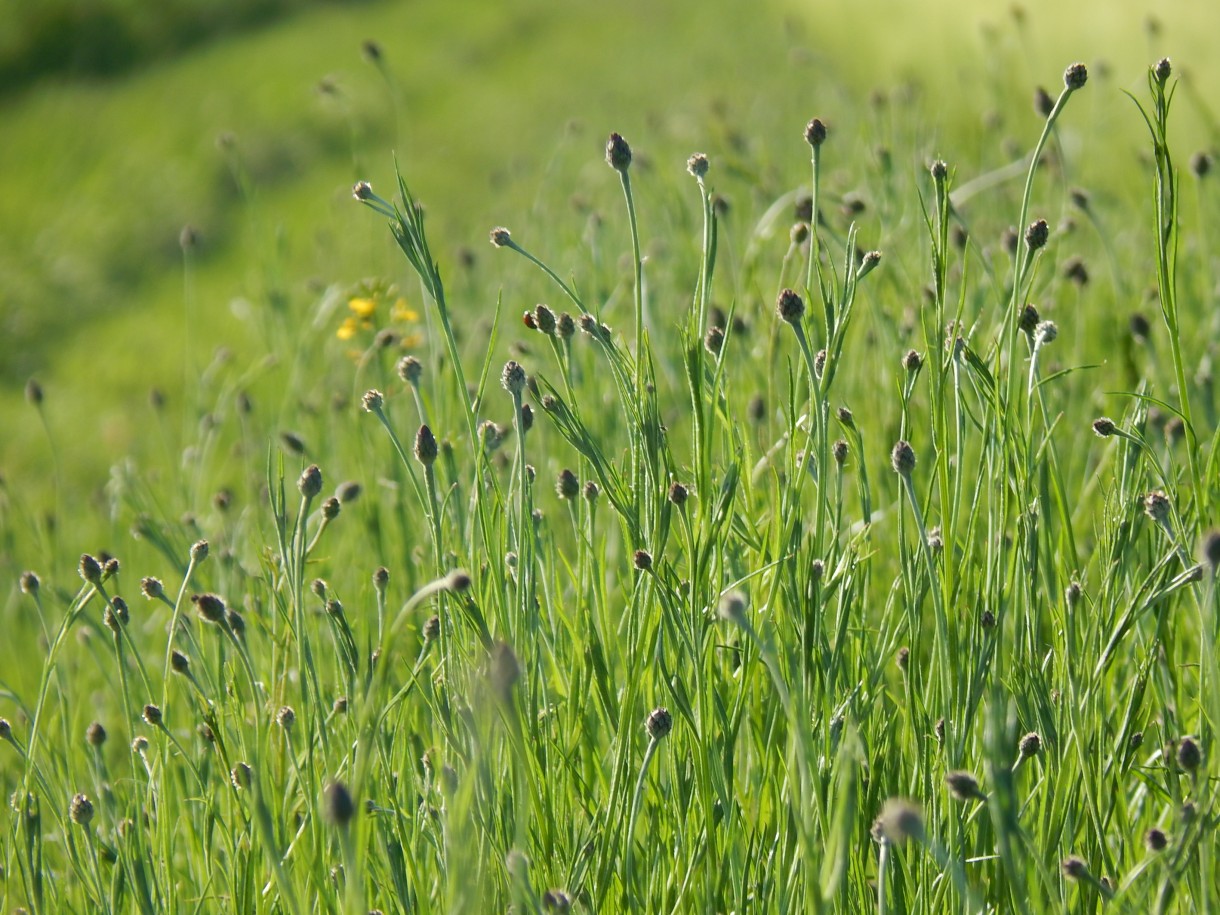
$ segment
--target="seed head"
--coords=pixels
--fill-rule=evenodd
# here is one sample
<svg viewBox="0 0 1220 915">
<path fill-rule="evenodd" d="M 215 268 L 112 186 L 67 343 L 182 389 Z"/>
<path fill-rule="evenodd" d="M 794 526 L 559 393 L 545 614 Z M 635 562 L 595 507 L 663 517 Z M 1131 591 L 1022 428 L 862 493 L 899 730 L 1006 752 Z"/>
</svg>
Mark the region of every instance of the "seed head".
<svg viewBox="0 0 1220 915">
<path fill-rule="evenodd" d="M 374 389 L 367 390 L 362 398 L 362 403 L 364 411 L 375 413 L 381 410 L 384 402 L 384 398 L 381 392 Z"/>
<path fill-rule="evenodd" d="M 889 798 L 885 802 L 880 813 L 874 822 L 871 832 L 874 838 L 879 841 L 884 840 L 894 844 L 904 844 L 909 838 L 921 842 L 925 836 L 925 826 L 921 808 L 912 801 L 899 798 Z"/>
<path fill-rule="evenodd" d="M 497 642 L 491 652 L 488 676 L 492 689 L 504 704 L 511 702 L 513 691 L 521 676 L 520 662 L 512 648 L 504 642 Z"/>
<path fill-rule="evenodd" d="M 306 449 L 305 443 L 301 436 L 291 431 L 286 430 L 279 433 L 279 439 L 282 446 L 285 450 L 294 455 L 300 455 L 304 453 Z"/>
<path fill-rule="evenodd" d="M 647 572 L 652 568 L 653 560 L 652 556 L 647 550 L 641 549 L 637 549 L 633 555 L 633 563 L 635 570 Z"/>
<path fill-rule="evenodd" d="M 430 467 L 435 463 L 438 453 L 438 446 L 435 438 L 429 426 L 421 425 L 416 435 L 414 450 L 414 454 L 418 462 L 425 467 Z"/>
<path fill-rule="evenodd" d="M 1022 307 L 1018 317 L 1018 327 L 1022 332 L 1032 335 L 1036 329 L 1040 319 L 1039 311 L 1033 303 L 1028 303 Z"/>
<path fill-rule="evenodd" d="M 326 499 L 323 503 L 321 509 L 321 513 L 324 520 L 331 521 L 338 517 L 341 512 L 341 500 L 334 496 Z"/>
<path fill-rule="evenodd" d="M 798 325 L 802 319 L 805 309 L 805 305 L 800 295 L 790 288 L 785 288 L 778 296 L 776 312 L 780 319 L 794 326 Z"/>
<path fill-rule="evenodd" d="M 734 589 L 725 593 L 721 598 L 718 607 L 718 614 L 721 619 L 741 625 L 746 621 L 746 611 L 748 604 L 745 594 L 739 590 Z"/>
<path fill-rule="evenodd" d="M 839 422 L 847 429 L 855 429 L 854 416 L 851 410 L 844 406 L 836 409 L 836 416 Z"/>
<path fill-rule="evenodd" d="M 339 696 L 333 701 L 332 710 L 334 714 L 346 714 L 348 710 L 348 700 L 346 696 Z"/>
<path fill-rule="evenodd" d="M 164 598 L 164 592 L 162 583 L 159 579 L 150 576 L 141 579 L 141 592 L 148 600 Z"/>
<path fill-rule="evenodd" d="M 1144 843 L 1149 852 L 1158 853 L 1164 850 L 1168 844 L 1168 836 L 1162 829 L 1154 827 L 1147 830 L 1144 836 Z"/>
<path fill-rule="evenodd" d="M 1179 741 L 1176 755 L 1178 766 L 1185 771 L 1194 773 L 1199 767 L 1202 761 L 1202 753 L 1197 741 L 1192 737 L 1186 736 Z"/>
<path fill-rule="evenodd" d="M 323 478 L 319 466 L 311 463 L 302 473 L 298 481 L 298 489 L 306 499 L 311 499 L 320 494 L 323 484 Z"/>
<path fill-rule="evenodd" d="M 0 740 L 12 741 L 12 731 L 10 722 L 6 719 L 0 717 Z"/>
<path fill-rule="evenodd" d="M 294 709 L 290 706 L 285 705 L 280 708 L 276 715 L 276 723 L 286 731 L 290 731 L 294 726 L 296 717 Z"/>
<path fill-rule="evenodd" d="M 632 163 L 632 151 L 626 140 L 616 132 L 610 135 L 606 145 L 606 161 L 616 171 L 625 174 Z"/>
<path fill-rule="evenodd" d="M 1158 490 L 1145 494 L 1143 501 L 1144 510 L 1148 517 L 1159 524 L 1165 523 L 1169 516 L 1171 507 L 1169 499 L 1163 491 Z"/>
<path fill-rule="evenodd" d="M 86 731 L 86 741 L 92 747 L 97 748 L 102 746 L 105 742 L 107 738 L 107 733 L 104 727 L 100 723 L 95 721 L 89 725 Z"/>
<path fill-rule="evenodd" d="M 1209 532 L 1204 538 L 1201 549 L 1202 557 L 1207 564 L 1211 567 L 1213 574 L 1220 572 L 1220 529 Z"/>
<path fill-rule="evenodd" d="M 902 476 L 909 476 L 917 464 L 915 453 L 910 443 L 905 440 L 901 440 L 894 445 L 891 455 L 891 463 L 895 472 Z"/>
<path fill-rule="evenodd" d="M 827 137 L 827 128 L 824 122 L 816 117 L 808 122 L 804 131 L 804 137 L 807 143 L 815 150 L 819 148 L 825 141 Z"/>
<path fill-rule="evenodd" d="M 563 468 L 558 476 L 556 484 L 556 492 L 561 499 L 568 500 L 576 498 L 579 494 L 580 490 L 580 484 L 574 472 L 569 469 Z"/>
<path fill-rule="evenodd" d="M 190 559 L 197 565 L 203 563 L 207 558 L 210 550 L 208 541 L 204 539 L 200 539 L 193 544 L 190 550 Z"/>
<path fill-rule="evenodd" d="M 239 761 L 231 770 L 230 775 L 230 781 L 233 787 L 239 789 L 248 789 L 252 783 L 253 771 L 251 767 L 243 761 Z"/>
<path fill-rule="evenodd" d="M 945 181 L 948 175 L 948 166 L 943 160 L 937 159 L 931 163 L 929 170 L 933 179 L 938 185 Z"/>
<path fill-rule="evenodd" d="M 832 445 L 832 455 L 837 465 L 841 466 L 845 464 L 849 454 L 849 445 L 844 439 L 838 439 Z"/>
<path fill-rule="evenodd" d="M 1061 861 L 1061 870 L 1065 877 L 1074 881 L 1084 879 L 1089 874 L 1087 865 L 1083 859 L 1077 856 L 1068 856 Z"/>
<path fill-rule="evenodd" d="M 985 800 L 987 796 L 981 792 L 977 779 L 971 772 L 960 770 L 946 773 L 946 783 L 954 799 L 963 802 L 976 799 Z"/>
<path fill-rule="evenodd" d="M 678 481 L 673 481 L 668 491 L 668 499 L 670 503 L 678 507 L 682 507 L 687 501 L 689 494 L 688 488 L 682 483 Z"/>
<path fill-rule="evenodd" d="M 542 896 L 543 911 L 555 915 L 568 915 L 572 907 L 572 901 L 568 894 L 560 889 L 548 889 Z"/>
<path fill-rule="evenodd" d="M 712 326 L 707 331 L 704 338 L 704 346 L 707 352 L 714 356 L 718 356 L 722 352 L 725 337 L 724 330 L 717 326 Z"/>
<path fill-rule="evenodd" d="M 38 595 L 40 588 L 40 581 L 39 577 L 35 572 L 27 570 L 21 573 L 19 580 L 19 586 L 22 593 L 33 595 Z"/>
<path fill-rule="evenodd" d="M 79 564 L 79 573 L 82 579 L 90 584 L 97 585 L 102 582 L 102 568 L 97 559 L 89 554 L 82 554 Z"/>
<path fill-rule="evenodd" d="M 423 368 L 421 361 L 416 356 L 408 355 L 399 360 L 396 366 L 397 373 L 403 381 L 414 386 L 418 386 L 418 382 L 422 374 Z"/>
<path fill-rule="evenodd" d="M 600 488 L 596 482 L 592 481 L 587 481 L 583 487 L 582 494 L 583 498 L 591 505 L 595 504 L 600 494 Z"/>
<path fill-rule="evenodd" d="M 1040 735 L 1036 732 L 1029 732 L 1021 738 L 1018 745 L 1019 755 L 1020 759 L 1028 759 L 1038 754 L 1042 748 L 1042 741 Z"/>
<path fill-rule="evenodd" d="M 1064 75 L 1064 81 L 1065 87 L 1069 90 L 1074 91 L 1083 87 L 1087 81 L 1088 73 L 1086 65 L 1082 63 L 1075 63 L 1066 68 Z"/>
<path fill-rule="evenodd" d="M 514 395 L 518 395 L 524 390 L 526 383 L 526 373 L 522 366 L 514 360 L 510 360 L 505 365 L 502 372 L 501 383 L 505 390 Z"/>
<path fill-rule="evenodd" d="M 1043 87 L 1039 86 L 1035 88 L 1034 97 L 1034 106 L 1035 110 L 1041 117 L 1046 118 L 1050 115 L 1054 107 L 1054 100 Z"/>
<path fill-rule="evenodd" d="M 1049 237 L 1049 228 L 1045 219 L 1039 219 L 1028 225 L 1025 235 L 1025 242 L 1030 251 L 1035 251 L 1045 246 Z"/>
<path fill-rule="evenodd" d="M 77 793 L 72 797 L 69 807 L 69 816 L 72 822 L 83 827 L 88 826 L 94 816 L 94 806 L 88 797 L 82 793 Z"/>
<path fill-rule="evenodd" d="M 158 727 L 162 725 L 163 721 L 162 711 L 159 707 L 153 704 L 147 704 L 143 707 L 142 716 L 144 721 L 152 727 Z"/>
<path fill-rule="evenodd" d="M 879 264 L 882 258 L 882 252 L 877 250 L 872 250 L 865 253 L 856 272 L 856 280 L 859 281 L 874 270 Z"/>
<path fill-rule="evenodd" d="M 664 707 L 657 707 L 646 717 L 645 728 L 648 735 L 653 741 L 659 741 L 668 735 L 672 729 L 673 723 L 672 714 Z"/>
<path fill-rule="evenodd" d="M 451 592 L 458 593 L 464 592 L 472 586 L 473 581 L 469 573 L 462 569 L 454 569 L 447 576 L 446 586 Z"/>
<path fill-rule="evenodd" d="M 1153 66 L 1153 73 L 1154 77 L 1159 84 L 1164 85 L 1172 74 L 1172 66 L 1169 58 L 1162 58 Z"/>
<path fill-rule="evenodd" d="M 1089 283 L 1090 278 L 1087 266 L 1082 258 L 1078 256 L 1073 256 L 1066 261 L 1063 266 L 1062 271 L 1063 276 L 1078 285 L 1083 287 Z"/>
<path fill-rule="evenodd" d="M 188 674 L 190 666 L 190 661 L 188 656 L 175 648 L 171 654 L 171 667 L 174 672 L 184 675 Z"/>
<path fill-rule="evenodd" d="M 1190 163 L 1190 169 L 1197 179 L 1202 179 L 1210 172 L 1212 163 L 1212 158 L 1205 152 L 1200 151 L 1191 156 Z"/>
<path fill-rule="evenodd" d="M 902 363 L 903 367 L 908 373 L 913 374 L 919 370 L 923 363 L 923 358 L 916 350 L 912 349 L 903 355 Z"/>
<path fill-rule="evenodd" d="M 791 226 L 789 235 L 790 237 L 790 243 L 794 246 L 800 246 L 808 239 L 810 232 L 810 227 L 808 223 L 802 221 L 798 221 Z"/>
<path fill-rule="evenodd" d="M 132 739 L 131 746 L 132 751 L 138 754 L 143 755 L 147 751 L 149 744 L 148 738 L 142 735 L 138 735 Z"/>
<path fill-rule="evenodd" d="M 374 194 L 370 183 L 362 180 L 356 183 L 353 187 L 352 192 L 355 199 L 363 201 L 369 200 L 373 198 Z"/>
<path fill-rule="evenodd" d="M 526 403 L 522 405 L 520 414 L 521 428 L 523 432 L 528 432 L 532 429 L 534 421 L 534 411 L 530 404 Z"/>
<path fill-rule="evenodd" d="M 574 334 L 576 330 L 576 323 L 570 313 L 562 312 L 557 319 L 556 332 L 559 337 L 564 340 L 570 339 Z"/>
<path fill-rule="evenodd" d="M 707 174 L 709 167 L 709 162 L 707 156 L 702 153 L 695 153 L 689 157 L 687 164 L 687 169 L 690 174 L 698 179 L 702 179 Z"/>
<path fill-rule="evenodd" d="M 1093 432 L 1100 437 L 1109 437 L 1115 434 L 1117 427 L 1115 423 L 1108 417 L 1101 417 L 1094 420 L 1092 424 Z"/>
<path fill-rule="evenodd" d="M 1034 332 L 1034 341 L 1036 345 L 1041 346 L 1051 343 L 1057 338 L 1058 332 L 1057 324 L 1049 320 L 1038 322 Z"/>
<path fill-rule="evenodd" d="M 224 618 L 226 607 L 224 600 L 217 595 L 210 593 L 192 595 L 191 599 L 200 618 L 207 622 L 219 624 Z"/>
<path fill-rule="evenodd" d="M 425 623 L 422 634 L 425 642 L 428 643 L 434 642 L 439 639 L 441 632 L 441 622 L 439 616 L 433 614 Z"/>
</svg>

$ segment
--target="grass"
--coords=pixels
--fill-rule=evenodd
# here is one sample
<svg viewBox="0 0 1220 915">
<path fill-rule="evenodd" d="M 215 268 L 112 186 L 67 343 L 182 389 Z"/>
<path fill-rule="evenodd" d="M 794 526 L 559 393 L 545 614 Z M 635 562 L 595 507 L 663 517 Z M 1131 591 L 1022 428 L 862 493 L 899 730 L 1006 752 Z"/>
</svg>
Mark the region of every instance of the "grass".
<svg viewBox="0 0 1220 915">
<path fill-rule="evenodd" d="M 1207 243 L 1218 213 L 1214 177 L 1192 174 L 1176 125 L 1198 116 L 1173 74 L 1074 79 L 1045 117 L 1009 110 L 1002 122 L 1022 146 L 963 158 L 924 120 L 915 89 L 840 108 L 825 135 L 802 114 L 778 131 L 734 140 L 725 116 L 720 150 L 687 160 L 686 128 L 625 124 L 607 163 L 579 138 L 562 143 L 532 205 L 485 199 L 492 242 L 464 267 L 443 193 L 404 155 L 401 183 L 382 172 L 344 201 L 380 282 L 321 282 L 312 294 L 252 296 L 245 343 L 224 359 L 186 350 L 179 397 L 147 409 L 131 459 L 115 465 L 100 501 L 90 505 L 70 470 L 43 489 L 8 486 L 0 535 L 17 583 L 3 609 L 0 776 L 6 798 L 0 906 L 33 910 L 450 911 L 781 911 L 1211 911 L 1220 892 L 1214 858 L 1218 512 L 1214 268 Z M 63 397 L 32 393 L 26 416 L 43 417 L 58 455 L 94 440 L 55 429 Z M 207 326 L 212 298 L 187 247 L 185 320 Z M 272 276 L 292 269 L 260 248 L 251 259 Z M 396 248 L 402 268 L 390 270 L 374 232 Z M 836 82 L 824 104 L 853 96 Z"/>
</svg>

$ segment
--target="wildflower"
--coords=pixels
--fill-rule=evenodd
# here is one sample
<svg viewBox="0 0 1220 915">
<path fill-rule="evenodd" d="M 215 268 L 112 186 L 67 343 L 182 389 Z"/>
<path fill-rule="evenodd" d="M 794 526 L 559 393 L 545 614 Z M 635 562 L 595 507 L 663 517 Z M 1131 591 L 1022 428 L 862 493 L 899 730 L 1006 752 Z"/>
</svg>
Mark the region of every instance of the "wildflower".
<svg viewBox="0 0 1220 915">
<path fill-rule="evenodd" d="M 688 158 L 687 169 L 690 174 L 698 179 L 702 179 L 707 174 L 709 167 L 709 162 L 707 156 L 702 153 L 695 153 Z"/>
<path fill-rule="evenodd" d="M 1029 732 L 1020 739 L 1018 746 L 1019 757 L 1022 759 L 1027 759 L 1037 755 L 1042 750 L 1042 743 L 1040 735 L 1036 732 Z"/>
<path fill-rule="evenodd" d="M 878 266 L 882 258 L 882 251 L 873 250 L 865 253 L 856 272 L 856 281 L 861 280 Z"/>
<path fill-rule="evenodd" d="M 833 457 L 837 465 L 842 466 L 846 461 L 849 454 L 849 443 L 842 439 L 838 439 L 832 445 L 831 449 Z"/>
<path fill-rule="evenodd" d="M 104 727 L 100 723 L 95 721 L 89 725 L 86 731 L 86 741 L 91 747 L 98 748 L 104 744 L 107 738 L 107 733 Z"/>
<path fill-rule="evenodd" d="M 162 710 L 157 706 L 153 704 L 147 704 L 143 707 L 142 716 L 144 721 L 152 727 L 160 727 L 163 722 Z"/>
<path fill-rule="evenodd" d="M 79 573 L 82 579 L 90 584 L 97 585 L 101 583 L 102 579 L 102 568 L 97 559 L 89 554 L 82 554 L 79 564 Z"/>
<path fill-rule="evenodd" d="M 519 396 L 525 387 L 526 381 L 526 374 L 522 366 L 514 360 L 510 360 L 505 364 L 501 378 L 501 382 L 504 389 L 515 396 Z"/>
<path fill-rule="evenodd" d="M 627 173 L 632 161 L 632 151 L 626 140 L 616 132 L 610 135 L 606 145 L 606 161 L 613 169 L 623 174 Z"/>
<path fill-rule="evenodd" d="M 363 407 L 366 411 L 375 413 L 380 411 L 383 405 L 384 399 L 382 393 L 374 389 L 367 390 L 362 398 L 362 403 Z"/>
<path fill-rule="evenodd" d="M 556 484 L 556 490 L 559 497 L 566 500 L 574 499 L 579 495 L 580 487 L 579 481 L 574 472 L 569 469 L 565 468 L 559 474 Z"/>
<path fill-rule="evenodd" d="M 668 735 L 672 729 L 673 721 L 671 713 L 664 707 L 656 707 L 647 717 L 645 723 L 645 729 L 652 741 L 659 741 Z"/>
<path fill-rule="evenodd" d="M 489 235 L 492 245 L 496 247 L 502 247 L 509 246 L 511 241 L 511 235 L 508 229 L 503 227 L 496 227 L 491 230 Z"/>
<path fill-rule="evenodd" d="M 1100 437 L 1108 437 L 1114 435 L 1117 430 L 1116 424 L 1109 417 L 1101 417 L 1093 421 L 1092 428 L 1095 434 Z"/>
<path fill-rule="evenodd" d="M 874 822 L 871 832 L 875 840 L 887 841 L 893 844 L 901 844 L 910 839 L 922 841 L 925 836 L 925 829 L 922 811 L 918 805 L 911 801 L 899 798 L 889 798 L 885 802 L 880 813 Z"/>
<path fill-rule="evenodd" d="M 1045 219 L 1037 219 L 1027 229 L 1025 235 L 1025 241 L 1027 246 L 1031 252 L 1038 250 L 1046 245 L 1049 237 L 1049 228 Z"/>
<path fill-rule="evenodd" d="M 419 313 L 410 307 L 406 299 L 402 297 L 398 297 L 395 301 L 391 309 L 391 320 L 400 323 L 413 323 L 419 320 Z"/>
<path fill-rule="evenodd" d="M 1158 853 L 1164 850 L 1168 844 L 1168 837 L 1164 831 L 1154 826 L 1146 831 L 1144 837 L 1144 843 L 1149 852 Z"/>
<path fill-rule="evenodd" d="M 688 488 L 682 483 L 678 481 L 674 481 L 669 488 L 667 496 L 668 500 L 674 505 L 681 508 L 685 503 L 689 494 Z"/>
<path fill-rule="evenodd" d="M 1213 530 L 1206 535 L 1202 544 L 1202 557 L 1211 568 L 1214 574 L 1220 570 L 1220 530 Z"/>
<path fill-rule="evenodd" d="M 20 589 L 24 594 L 37 595 L 40 589 L 40 580 L 38 575 L 32 571 L 25 571 L 20 574 L 19 583 Z"/>
<path fill-rule="evenodd" d="M 302 472 L 298 482 L 298 489 L 306 499 L 311 499 L 317 496 L 321 491 L 323 483 L 322 474 L 318 465 L 312 464 Z"/>
<path fill-rule="evenodd" d="M 349 309 L 357 319 L 364 321 L 371 319 L 376 312 L 377 304 L 374 299 L 367 297 L 354 297 L 349 299 L 347 304 Z"/>
<path fill-rule="evenodd" d="M 208 541 L 204 539 L 200 539 L 193 544 L 190 550 L 190 558 L 193 563 L 200 564 L 207 559 L 209 552 L 209 545 Z"/>
<path fill-rule="evenodd" d="M 220 623 L 224 618 L 226 606 L 224 600 L 217 595 L 210 593 L 192 595 L 191 600 L 195 605 L 197 613 L 205 622 Z"/>
<path fill-rule="evenodd" d="M 1202 753 L 1196 740 L 1192 737 L 1187 736 L 1182 738 L 1178 744 L 1176 757 L 1179 767 L 1185 771 L 1192 773 L 1199 768 L 1202 761 Z"/>
<path fill-rule="evenodd" d="M 909 647 L 903 646 L 896 651 L 895 662 L 896 666 L 905 674 L 909 666 L 910 651 Z"/>
<path fill-rule="evenodd" d="M 1089 874 L 1087 865 L 1082 858 L 1073 855 L 1065 858 L 1061 861 L 1061 869 L 1065 877 L 1072 880 L 1080 880 L 1085 878 Z"/>
<path fill-rule="evenodd" d="M 69 816 L 72 822 L 83 827 L 88 826 L 94 816 L 94 806 L 88 797 L 82 793 L 77 793 L 72 797 L 69 807 Z"/>
<path fill-rule="evenodd" d="M 1212 158 L 1205 152 L 1200 151 L 1191 156 L 1190 163 L 1190 169 L 1197 179 L 1201 179 L 1207 175 L 1211 170 Z"/>
<path fill-rule="evenodd" d="M 905 440 L 901 440 L 894 445 L 891 455 L 891 461 L 894 471 L 901 476 L 909 476 L 917 464 L 915 453 L 910 443 Z"/>
<path fill-rule="evenodd" d="M 804 131 L 804 137 L 807 143 L 816 151 L 825 141 L 827 137 L 827 128 L 824 122 L 816 117 L 808 122 Z"/>
<path fill-rule="evenodd" d="M 805 305 L 800 295 L 793 290 L 785 288 L 779 295 L 777 301 L 776 312 L 780 319 L 795 326 L 799 324 L 804 314 Z"/>
<path fill-rule="evenodd" d="M 1153 66 L 1153 74 L 1157 82 L 1164 85 L 1172 74 L 1172 66 L 1169 58 L 1162 58 Z"/>
<path fill-rule="evenodd" d="M 159 579 L 149 576 L 141 580 L 141 592 L 148 600 L 164 598 L 163 584 Z"/>
<path fill-rule="evenodd" d="M 957 800 L 963 802 L 976 799 L 985 801 L 986 795 L 980 790 L 977 778 L 971 772 L 958 770 L 946 773 L 946 783 L 953 797 Z"/>
<path fill-rule="evenodd" d="M 923 357 L 916 350 L 911 349 L 903 356 L 902 361 L 903 368 L 909 373 L 913 374 L 919 370 L 923 363 Z"/>
<path fill-rule="evenodd" d="M 1052 342 L 1057 338 L 1058 332 L 1057 323 L 1047 320 L 1038 323 L 1034 330 L 1034 341 L 1036 345 L 1043 346 Z"/>
<path fill-rule="evenodd" d="M 704 346 L 708 353 L 714 356 L 718 356 L 721 352 L 723 347 L 725 337 L 724 330 L 717 326 L 713 326 L 708 329 L 704 338 Z"/>
<path fill-rule="evenodd" d="M 420 425 L 415 441 L 414 454 L 419 463 L 426 468 L 431 466 L 435 463 L 438 453 L 438 448 L 436 440 L 429 426 L 425 425 Z"/>
<path fill-rule="evenodd" d="M 1163 524 L 1168 519 L 1170 512 L 1170 502 L 1165 492 L 1157 490 L 1144 495 L 1143 504 L 1144 510 L 1148 517 L 1159 524 Z"/>
<path fill-rule="evenodd" d="M 294 709 L 286 705 L 280 708 L 276 715 L 276 723 L 286 731 L 290 731 L 294 726 L 296 717 Z"/>
<path fill-rule="evenodd" d="M 1088 75 L 1086 64 L 1081 63 L 1075 63 L 1066 68 L 1064 75 L 1064 79 L 1065 87 L 1072 92 L 1083 87 L 1087 81 Z"/>
<path fill-rule="evenodd" d="M 747 598 L 740 590 L 732 590 L 722 595 L 718 608 L 718 614 L 721 619 L 742 625 L 746 619 Z"/>
<path fill-rule="evenodd" d="M 247 763 L 239 761 L 231 770 L 230 775 L 230 781 L 234 788 L 241 789 L 248 789 L 252 783 L 253 775 L 253 770 Z"/>
</svg>

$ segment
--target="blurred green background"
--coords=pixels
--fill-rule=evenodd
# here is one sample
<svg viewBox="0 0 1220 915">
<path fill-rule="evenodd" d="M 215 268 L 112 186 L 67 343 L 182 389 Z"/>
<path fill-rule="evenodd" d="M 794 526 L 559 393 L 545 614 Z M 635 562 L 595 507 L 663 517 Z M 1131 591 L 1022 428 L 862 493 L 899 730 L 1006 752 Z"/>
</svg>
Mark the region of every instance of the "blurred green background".
<svg viewBox="0 0 1220 915">
<path fill-rule="evenodd" d="M 618 129 L 633 143 L 642 167 L 678 173 L 696 148 L 713 156 L 715 185 L 732 203 L 740 227 L 807 175 L 802 125 L 817 114 L 856 149 L 891 143 L 905 156 L 894 167 L 913 170 L 940 154 L 959 168 L 958 182 L 1011 161 L 1040 129 L 1030 101 L 1036 84 L 1057 92 L 1064 65 L 1083 59 L 1095 74 L 1071 140 L 1097 152 L 1094 174 L 1134 168 L 1145 140 L 1136 111 L 1115 101 L 1123 89 L 1139 93 L 1147 64 L 1168 53 L 1182 78 L 1179 156 L 1219 145 L 1216 58 L 1210 46 L 1220 29 L 1217 5 L 1204 2 L 989 5 L 881 0 L 843 4 L 769 0 L 754 3 L 628 0 L 609 5 L 595 0 L 290 2 L 286 0 L 24 0 L 0 10 L 0 15 L 0 262 L 0 477 L 30 505 L 48 488 L 53 440 L 66 505 L 101 490 L 113 462 L 146 448 L 152 388 L 172 402 L 221 345 L 233 360 L 258 365 L 265 314 L 303 321 L 330 288 L 346 290 L 365 277 L 404 282 L 405 266 L 383 226 L 350 199 L 352 181 L 364 178 L 388 192 L 396 156 L 428 210 L 444 270 L 469 282 L 455 284 L 454 307 L 484 317 L 521 266 L 491 261 L 487 230 L 504 223 L 545 254 L 545 218 L 567 211 L 575 222 L 617 192 L 601 160 L 605 134 Z M 45 427 L 22 393 L 30 377 L 43 387 Z M 1128 181 L 1132 207 L 1147 203 L 1147 185 Z M 904 112 L 913 103 L 926 115 L 913 136 Z M 261 367 L 266 385 L 287 384 L 272 365 Z M 183 252 L 183 227 L 192 226 L 197 243 Z"/>
</svg>

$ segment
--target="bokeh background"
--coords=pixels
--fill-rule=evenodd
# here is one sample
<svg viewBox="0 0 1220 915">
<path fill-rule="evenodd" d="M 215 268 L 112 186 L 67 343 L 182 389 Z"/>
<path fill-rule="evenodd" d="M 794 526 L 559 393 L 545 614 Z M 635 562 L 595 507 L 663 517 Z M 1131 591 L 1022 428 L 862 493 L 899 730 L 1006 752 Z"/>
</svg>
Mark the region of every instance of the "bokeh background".
<svg viewBox="0 0 1220 915">
<path fill-rule="evenodd" d="M 1057 93 L 1062 67 L 1076 59 L 1091 64 L 1091 90 L 1074 112 L 1075 140 L 1096 152 L 1095 175 L 1139 156 L 1146 143 L 1136 111 L 1113 104 L 1121 91 L 1141 92 L 1146 65 L 1169 54 L 1180 77 L 1180 154 L 1220 146 L 1216 4 L 1204 2 L 965 3 L 636 0 L 377 0 L 305 3 L 280 0 L 19 0 L 0 9 L 0 452 L 5 487 L 32 497 L 48 483 L 51 440 L 64 486 L 100 494 L 112 463 L 147 446 L 152 392 L 164 400 L 183 396 L 184 380 L 213 364 L 219 346 L 228 360 L 258 360 L 260 315 L 311 316 L 328 289 L 351 289 L 364 278 L 405 281 L 405 266 L 383 226 L 350 199 L 353 180 L 391 187 L 395 156 L 428 210 L 443 267 L 460 279 L 492 260 L 486 231 L 502 223 L 546 246 L 537 216 L 563 205 L 576 221 L 616 192 L 600 160 L 605 134 L 616 129 L 631 139 L 643 168 L 681 170 L 690 151 L 704 150 L 717 162 L 717 189 L 731 202 L 740 226 L 806 175 L 800 129 L 812 114 L 871 149 L 896 140 L 897 111 L 916 103 L 927 115 L 894 167 L 914 170 L 938 154 L 958 168 L 958 183 L 1017 158 L 1040 129 L 1030 99 L 1039 84 Z M 516 266 L 499 264 L 496 277 L 455 287 L 454 306 L 474 318 L 495 306 L 487 289 L 514 282 Z M 47 430 L 25 399 L 31 377 L 44 389 Z M 274 366 L 252 364 L 264 386 L 286 385 Z M 1147 201 L 1147 188 L 1131 187 L 1132 207 Z"/>
</svg>

